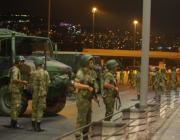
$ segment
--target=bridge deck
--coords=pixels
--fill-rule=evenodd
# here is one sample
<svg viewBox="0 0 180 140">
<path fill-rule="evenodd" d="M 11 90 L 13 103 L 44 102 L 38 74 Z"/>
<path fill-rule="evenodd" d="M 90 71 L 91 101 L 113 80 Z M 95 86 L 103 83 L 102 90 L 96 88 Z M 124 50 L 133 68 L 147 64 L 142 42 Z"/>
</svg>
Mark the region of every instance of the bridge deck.
<svg viewBox="0 0 180 140">
<path fill-rule="evenodd" d="M 85 54 L 89 54 L 101 56 L 115 56 L 130 57 L 141 57 L 141 51 L 137 50 L 136 51 L 130 50 L 120 50 L 104 49 L 83 49 L 83 52 L 81 53 Z M 151 58 L 161 58 L 176 59 L 180 60 L 180 53 L 178 52 L 166 52 L 154 51 L 150 51 L 149 56 Z"/>
</svg>

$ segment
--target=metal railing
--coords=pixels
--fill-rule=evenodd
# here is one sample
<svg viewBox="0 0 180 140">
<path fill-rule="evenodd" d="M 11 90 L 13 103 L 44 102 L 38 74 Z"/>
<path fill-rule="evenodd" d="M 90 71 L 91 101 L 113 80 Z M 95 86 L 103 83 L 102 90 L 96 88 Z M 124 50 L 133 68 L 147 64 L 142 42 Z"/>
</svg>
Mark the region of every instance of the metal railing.
<svg viewBox="0 0 180 140">
<path fill-rule="evenodd" d="M 157 111 L 154 115 L 153 117 L 156 117 L 158 121 L 158 118 L 162 118 L 169 117 L 169 116 L 174 109 L 177 109 L 171 107 L 171 104 L 175 104 L 173 103 L 177 101 L 176 100 L 170 101 L 175 98 L 176 98 L 176 94 L 167 93 L 169 94 L 162 95 L 161 98 L 161 102 L 158 103 L 154 101 L 154 99 L 153 98 L 149 99 L 147 103 L 153 105 L 153 104 L 155 105 L 152 107 L 156 110 L 153 111 Z M 141 117 L 139 118 L 129 118 L 129 121 L 123 124 L 122 127 L 121 127 L 117 129 L 116 127 L 116 130 L 110 134 L 105 135 L 107 136 L 103 136 L 100 134 L 92 135 L 91 138 L 92 139 L 98 136 L 101 136 L 103 137 L 103 140 L 107 140 L 113 137 L 113 136 L 117 136 L 119 132 L 124 131 L 124 134 L 121 135 L 121 139 L 122 138 L 128 139 L 129 135 L 134 133 L 136 132 L 131 132 L 136 126 L 132 127 L 134 126 L 130 125 L 134 123 L 138 120 L 136 119 L 141 119 Z M 130 110 L 135 108 L 135 105 L 131 105 L 126 109 L 122 109 L 115 113 L 99 120 L 95 122 L 92 122 L 84 126 L 72 131 L 66 133 L 54 139 L 59 140 L 61 140 L 66 139 L 71 136 L 71 138 L 73 134 L 74 138 L 76 137 L 74 135 L 77 131 L 82 130 L 85 128 L 93 126 L 93 128 L 95 124 L 99 122 L 99 123 L 103 123 L 104 119 L 111 117 L 116 115 L 123 114 L 124 111 L 128 109 Z M 150 112 L 149 108 L 142 113 L 146 114 L 147 123 L 145 125 L 147 126 L 145 130 L 143 130 L 148 132 L 146 133 L 150 133 L 151 137 L 153 136 L 154 132 L 150 132 L 151 122 L 148 122 L 148 114 L 149 111 Z M 87 133 L 83 135 L 83 137 L 89 135 L 88 133 Z M 179 92 L 177 93 L 178 95 L 178 101 L 179 99 Z M 117 119 L 113 121 L 116 121 L 121 118 L 117 118 Z M 161 126 L 155 129 L 158 130 Z M 125 120 L 122 120 L 122 124 L 123 122 Z M 172 98 L 170 97 L 175 96 Z M 131 128 L 128 127 L 132 126 L 131 127 Z M 178 103 L 179 105 L 179 102 Z M 163 123 L 162 124 L 163 126 Z"/>
</svg>

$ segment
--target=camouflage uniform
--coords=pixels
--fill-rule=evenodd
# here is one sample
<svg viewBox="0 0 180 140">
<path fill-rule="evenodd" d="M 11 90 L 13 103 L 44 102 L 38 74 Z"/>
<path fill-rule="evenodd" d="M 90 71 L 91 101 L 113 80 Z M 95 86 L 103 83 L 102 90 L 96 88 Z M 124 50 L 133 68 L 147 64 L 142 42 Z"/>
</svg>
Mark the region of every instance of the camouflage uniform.
<svg viewBox="0 0 180 140">
<path fill-rule="evenodd" d="M 105 121 L 110 121 L 112 117 L 114 111 L 115 99 L 116 95 L 114 94 L 116 94 L 114 89 L 110 88 L 104 88 L 104 90 L 102 94 L 103 99 L 106 109 L 105 117 Z M 115 62 L 115 66 L 114 65 L 113 68 L 110 68 L 108 65 L 107 68 L 108 70 L 105 72 L 103 78 L 104 76 L 103 80 L 104 78 L 103 83 L 105 84 L 107 83 L 113 85 L 113 86 L 117 86 L 116 76 L 115 78 L 114 73 L 114 71 L 113 71 L 114 67 L 118 67 L 116 66 L 118 65 L 117 62 L 114 60 L 110 60 L 107 62 L 107 66 L 110 62 L 111 65 L 111 62 Z"/>
<path fill-rule="evenodd" d="M 40 131 L 43 129 L 39 128 L 40 123 L 42 120 L 43 115 L 44 111 L 46 108 L 46 99 L 49 83 L 50 85 L 50 80 L 48 72 L 44 70 L 41 66 L 37 66 L 37 69 L 33 72 L 32 73 L 30 79 L 30 84 L 32 88 L 32 125 L 34 130 L 36 131 Z M 38 126 L 35 126 L 36 125 Z"/>
<path fill-rule="evenodd" d="M 92 84 L 94 89 L 96 90 L 94 91 L 99 91 L 100 89 L 100 88 L 97 82 L 97 74 L 95 70 L 91 69 L 90 72 L 90 76 L 91 76 L 93 80 L 93 84 Z"/>
<path fill-rule="evenodd" d="M 132 87 L 133 87 L 134 81 L 134 77 L 133 70 L 130 70 L 128 74 L 128 84 Z"/>
<path fill-rule="evenodd" d="M 92 106 L 91 102 L 92 98 L 92 93 L 87 89 L 78 89 L 76 96 L 77 114 L 76 129 L 77 129 L 86 125 L 90 123 L 91 121 Z M 91 85 L 96 87 L 97 85 L 95 83 L 97 77 L 96 72 L 88 68 L 83 65 L 83 67 L 79 69 L 76 75 L 75 82 L 85 85 Z M 86 128 L 85 128 L 76 132 L 76 137 L 80 137 L 81 133 L 87 133 L 89 131 L 89 127 L 88 127 Z M 86 63 L 88 63 L 88 61 L 93 57 L 86 55 L 85 56 L 81 58 L 83 59 L 87 57 Z"/>
<path fill-rule="evenodd" d="M 21 93 L 22 85 L 21 85 L 17 83 L 13 83 L 13 80 L 21 80 L 21 74 L 19 68 L 17 66 L 13 66 L 10 70 L 9 72 L 10 78 L 10 83 L 9 88 L 11 95 L 11 117 L 13 120 L 17 120 L 17 119 L 19 115 L 20 106 L 21 102 Z"/>
<path fill-rule="evenodd" d="M 26 84 L 26 81 L 21 80 L 21 75 L 19 67 L 21 67 L 23 64 L 25 60 L 26 59 L 22 56 L 16 56 L 15 61 L 15 65 L 11 68 L 10 68 L 9 72 L 10 82 L 9 86 L 9 90 L 11 94 L 11 122 L 10 127 L 17 128 L 21 128 L 21 127 L 17 122 L 17 121 L 19 114 L 21 102 L 21 93 L 23 89 L 23 85 Z"/>
<path fill-rule="evenodd" d="M 138 70 L 137 73 L 135 77 L 136 86 L 137 96 L 139 100 L 140 98 L 140 72 Z"/>
<path fill-rule="evenodd" d="M 124 82 L 124 73 L 122 69 L 120 72 L 120 82 L 123 86 Z"/>
<path fill-rule="evenodd" d="M 173 70 L 171 71 L 169 81 L 170 79 L 170 84 L 171 90 L 173 90 L 177 91 L 177 81 L 176 68 L 175 67 L 171 69 Z"/>
<path fill-rule="evenodd" d="M 160 95 L 164 94 L 166 86 L 165 88 L 165 76 L 162 72 L 158 71 L 156 71 L 156 73 L 154 81 L 154 88 L 156 96 L 156 100 L 159 101 L 160 101 Z"/>
</svg>

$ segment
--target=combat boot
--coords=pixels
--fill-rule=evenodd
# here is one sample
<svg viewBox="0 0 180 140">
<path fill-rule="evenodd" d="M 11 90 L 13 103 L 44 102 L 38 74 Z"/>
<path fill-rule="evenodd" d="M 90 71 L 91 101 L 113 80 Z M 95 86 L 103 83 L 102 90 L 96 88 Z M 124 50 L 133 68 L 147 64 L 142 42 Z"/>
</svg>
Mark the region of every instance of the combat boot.
<svg viewBox="0 0 180 140">
<path fill-rule="evenodd" d="M 81 140 L 81 134 L 75 134 L 75 140 Z"/>
<path fill-rule="evenodd" d="M 140 95 L 137 95 L 137 99 L 140 100 Z"/>
<path fill-rule="evenodd" d="M 83 134 L 83 140 L 89 140 L 89 138 L 87 132 L 84 136 Z"/>
<path fill-rule="evenodd" d="M 32 121 L 32 127 L 31 131 L 36 131 L 37 130 L 37 126 L 35 121 Z"/>
<path fill-rule="evenodd" d="M 38 132 L 42 132 L 46 130 L 42 129 L 41 128 L 41 122 L 37 122 L 37 126 L 36 131 Z"/>
<path fill-rule="evenodd" d="M 88 136 L 89 128 L 90 127 L 86 127 L 83 131 L 83 140 L 89 140 Z"/>
<path fill-rule="evenodd" d="M 8 127 L 13 128 L 15 127 L 15 120 L 11 119 L 10 126 Z"/>
<path fill-rule="evenodd" d="M 13 126 L 13 128 L 18 129 L 22 129 L 23 128 L 16 120 L 12 120 L 14 121 Z"/>
</svg>

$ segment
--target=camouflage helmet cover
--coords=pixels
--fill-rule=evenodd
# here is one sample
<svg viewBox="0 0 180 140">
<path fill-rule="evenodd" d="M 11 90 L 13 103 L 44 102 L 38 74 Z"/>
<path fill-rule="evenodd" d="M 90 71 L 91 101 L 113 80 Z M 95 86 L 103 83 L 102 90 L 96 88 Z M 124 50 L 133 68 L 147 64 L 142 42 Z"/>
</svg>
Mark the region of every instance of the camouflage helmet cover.
<svg viewBox="0 0 180 140">
<path fill-rule="evenodd" d="M 35 58 L 34 60 L 34 64 L 37 65 L 43 65 L 44 63 L 44 59 L 42 58 Z"/>
<path fill-rule="evenodd" d="M 173 71 L 176 71 L 176 67 L 174 65 L 172 68 Z"/>
<path fill-rule="evenodd" d="M 108 60 L 106 64 L 107 68 L 107 69 L 111 70 L 115 68 L 119 65 L 116 60 L 112 59 L 110 60 Z"/>
<path fill-rule="evenodd" d="M 15 62 L 24 61 L 25 61 L 25 60 L 24 56 L 18 55 L 20 56 L 16 56 L 15 61 Z"/>
<path fill-rule="evenodd" d="M 82 55 L 81 59 L 81 63 L 83 67 L 84 66 L 87 64 L 89 63 L 87 62 L 93 58 L 93 56 L 91 55 Z"/>
</svg>

